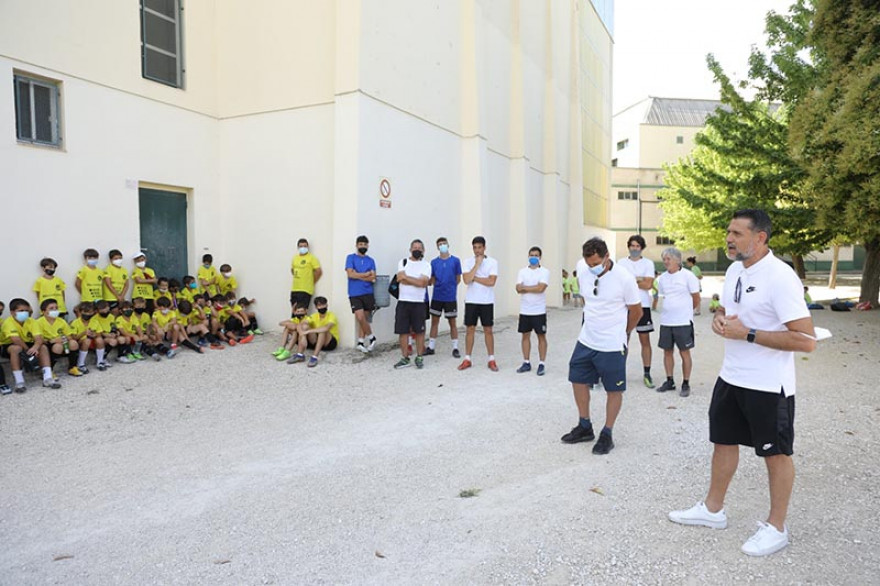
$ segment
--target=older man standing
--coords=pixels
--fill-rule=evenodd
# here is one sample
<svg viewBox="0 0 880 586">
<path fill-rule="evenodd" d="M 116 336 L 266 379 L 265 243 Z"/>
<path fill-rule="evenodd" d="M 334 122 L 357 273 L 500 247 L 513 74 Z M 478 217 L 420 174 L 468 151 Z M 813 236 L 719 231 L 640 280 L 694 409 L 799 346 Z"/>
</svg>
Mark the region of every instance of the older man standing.
<svg viewBox="0 0 880 586">
<path fill-rule="evenodd" d="M 667 380 L 655 390 L 659 392 L 674 391 L 676 387 L 674 380 L 674 346 L 678 347 L 681 356 L 683 378 L 680 396 L 687 397 L 690 393 L 689 381 L 692 368 L 691 350 L 695 344 L 693 316 L 700 303 L 700 283 L 693 273 L 682 269 L 682 255 L 678 249 L 671 247 L 663 251 L 661 257 L 667 271 L 659 276 L 657 283 L 658 294 L 664 298 L 660 319 L 660 332 L 658 345 L 664 352 L 664 364 Z"/>
<path fill-rule="evenodd" d="M 705 499 L 689 509 L 670 512 L 669 519 L 676 523 L 722 529 L 727 527 L 727 518 L 723 505 L 728 488 L 738 466 L 739 445 L 753 446 L 758 456 L 764 459 L 768 471 L 770 492 L 770 511 L 766 522 L 759 522 L 758 531 L 743 544 L 742 552 L 754 556 L 768 555 L 787 547 L 790 538 L 785 523 L 794 481 L 793 455 L 795 394 L 794 351 L 810 352 L 815 349 L 815 333 L 809 311 L 804 302 L 801 282 L 791 268 L 773 255 L 767 244 L 773 230 L 769 216 L 762 210 L 748 209 L 735 212 L 727 230 L 727 254 L 734 262 L 726 272 L 721 306 L 713 316 L 712 331 L 725 339 L 725 355 L 709 409 L 710 441 L 714 444 L 709 491 Z"/>
</svg>

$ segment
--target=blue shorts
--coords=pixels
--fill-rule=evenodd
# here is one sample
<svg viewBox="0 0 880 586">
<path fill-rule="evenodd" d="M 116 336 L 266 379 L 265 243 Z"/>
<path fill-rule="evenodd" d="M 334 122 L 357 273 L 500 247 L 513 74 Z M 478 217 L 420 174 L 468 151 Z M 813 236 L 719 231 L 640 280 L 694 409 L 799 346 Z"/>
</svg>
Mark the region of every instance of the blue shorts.
<svg viewBox="0 0 880 586">
<path fill-rule="evenodd" d="M 581 342 L 577 342 L 569 363 L 569 382 L 593 386 L 602 380 L 605 390 L 611 392 L 620 392 L 626 390 L 626 353 L 622 350 L 618 351 L 604 352 L 593 350 L 585 346 Z"/>
</svg>

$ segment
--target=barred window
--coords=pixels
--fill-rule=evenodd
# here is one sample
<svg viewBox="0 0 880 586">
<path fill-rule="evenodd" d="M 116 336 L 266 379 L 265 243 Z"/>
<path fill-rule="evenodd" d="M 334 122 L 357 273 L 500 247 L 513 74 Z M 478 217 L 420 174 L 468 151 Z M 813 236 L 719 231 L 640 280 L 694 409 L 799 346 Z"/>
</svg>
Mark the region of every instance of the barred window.
<svg viewBox="0 0 880 586">
<path fill-rule="evenodd" d="M 182 88 L 184 71 L 182 59 L 182 9 L 181 0 L 141 0 L 140 10 L 141 14 L 142 68 L 142 77 L 174 87 Z"/>
<path fill-rule="evenodd" d="M 16 136 L 19 141 L 54 146 L 60 146 L 61 140 L 59 128 L 60 117 L 59 108 L 59 84 L 55 82 L 40 80 L 22 75 L 14 75 L 16 127 Z"/>
</svg>

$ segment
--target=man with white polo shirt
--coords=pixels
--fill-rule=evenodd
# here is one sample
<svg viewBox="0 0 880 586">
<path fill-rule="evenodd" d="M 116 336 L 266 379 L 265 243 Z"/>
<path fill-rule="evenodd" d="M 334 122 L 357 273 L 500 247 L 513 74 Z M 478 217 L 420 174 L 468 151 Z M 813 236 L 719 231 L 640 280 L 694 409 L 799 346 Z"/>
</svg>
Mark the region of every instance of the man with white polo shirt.
<svg viewBox="0 0 880 586">
<path fill-rule="evenodd" d="M 428 284 L 432 275 L 430 263 L 424 259 L 424 246 L 421 240 L 417 239 L 411 242 L 410 257 L 399 262 L 397 276 L 399 287 L 399 295 L 395 313 L 394 331 L 398 335 L 402 357 L 393 367 L 398 369 L 410 366 L 410 346 L 408 340 L 411 333 L 415 339 L 416 355 L 414 362 L 417 368 L 422 370 L 423 366 L 425 327 L 427 312 L 425 301 Z"/>
<path fill-rule="evenodd" d="M 579 417 L 578 425 L 560 439 L 565 443 L 577 443 L 595 440 L 590 415 L 590 390 L 601 380 L 606 391 L 606 413 L 605 424 L 592 451 L 600 456 L 613 450 L 612 429 L 622 406 L 622 396 L 626 388 L 626 352 L 627 336 L 637 324 L 642 314 L 638 288 L 630 273 L 618 267 L 610 260 L 606 243 L 595 236 L 583 244 L 582 253 L 585 269 L 578 269 L 584 300 L 584 321 L 569 363 L 569 380 L 572 384 Z"/>
<path fill-rule="evenodd" d="M 520 270 L 517 277 L 516 292 L 521 295 L 518 331 L 522 336 L 521 344 L 524 363 L 515 371 L 522 374 L 531 370 L 530 355 L 531 345 L 530 341 L 531 331 L 535 332 L 538 342 L 539 363 L 536 374 L 542 377 L 545 373 L 545 363 L 547 351 L 546 326 L 547 321 L 546 308 L 546 290 L 550 280 L 549 270 L 540 265 L 542 254 L 540 247 L 534 246 L 529 250 L 528 266 Z"/>
<path fill-rule="evenodd" d="M 815 349 L 816 338 L 810 313 L 803 300 L 802 284 L 794 271 L 767 248 L 772 229 L 770 217 L 763 210 L 748 209 L 735 212 L 727 230 L 727 254 L 734 262 L 726 272 L 721 307 L 714 313 L 712 331 L 725 339 L 725 355 L 709 409 L 710 440 L 714 445 L 710 485 L 706 498 L 689 509 L 670 512 L 669 519 L 676 523 L 722 529 L 727 527 L 724 499 L 738 465 L 740 445 L 752 446 L 758 456 L 763 457 L 768 471 L 770 491 L 770 511 L 766 522 L 759 522 L 758 531 L 743 544 L 742 552 L 754 556 L 768 555 L 787 547 L 789 540 L 785 522 L 794 480 L 793 455 L 795 394 L 795 373 L 794 352 L 810 352 Z"/>
<path fill-rule="evenodd" d="M 682 270 L 682 254 L 676 247 L 669 247 L 662 252 L 661 257 L 667 271 L 658 277 L 657 282 L 658 295 L 663 297 L 663 304 L 660 316 L 660 332 L 658 345 L 664 352 L 664 364 L 667 380 L 655 390 L 659 392 L 675 391 L 676 387 L 674 380 L 674 349 L 677 345 L 682 361 L 683 380 L 679 395 L 686 398 L 690 393 L 689 381 L 692 368 L 691 350 L 695 345 L 693 317 L 700 303 L 700 284 L 696 276 L 688 270 Z"/>
<path fill-rule="evenodd" d="M 465 301 L 466 356 L 458 367 L 458 371 L 472 367 L 471 354 L 474 345 L 475 331 L 478 319 L 483 328 L 488 357 L 488 368 L 496 373 L 499 369 L 495 360 L 493 327 L 494 323 L 494 288 L 498 274 L 498 262 L 485 254 L 486 242 L 483 236 L 475 236 L 472 241 L 474 256 L 464 259 L 462 266 L 462 278 L 467 286 Z"/>
<path fill-rule="evenodd" d="M 643 366 L 643 380 L 646 388 L 655 388 L 650 372 L 652 357 L 652 350 L 650 342 L 650 332 L 654 331 L 651 310 L 653 300 L 652 295 L 652 288 L 655 275 L 654 263 L 649 259 L 641 257 L 646 247 L 646 242 L 640 234 L 634 234 L 628 239 L 627 244 L 629 255 L 618 260 L 618 265 L 626 270 L 635 278 L 639 291 L 642 310 L 642 315 L 636 327 L 641 347 L 641 355 Z"/>
</svg>

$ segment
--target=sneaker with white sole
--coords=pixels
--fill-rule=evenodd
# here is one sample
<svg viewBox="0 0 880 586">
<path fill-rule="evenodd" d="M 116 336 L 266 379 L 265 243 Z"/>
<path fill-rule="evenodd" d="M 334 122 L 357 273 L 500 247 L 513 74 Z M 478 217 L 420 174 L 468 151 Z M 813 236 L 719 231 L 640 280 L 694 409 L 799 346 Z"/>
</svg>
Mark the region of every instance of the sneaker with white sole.
<svg viewBox="0 0 880 586">
<path fill-rule="evenodd" d="M 669 519 L 676 523 L 687 525 L 703 526 L 715 529 L 725 529 L 727 526 L 727 518 L 724 509 L 714 513 L 708 510 L 704 502 L 700 501 L 690 508 L 686 510 L 671 511 L 668 515 Z"/>
<path fill-rule="evenodd" d="M 781 532 L 772 525 L 758 521 L 758 531 L 744 543 L 741 549 L 743 553 L 752 556 L 766 556 L 777 552 L 786 547 L 789 543 L 789 538 L 787 527 Z"/>
</svg>

